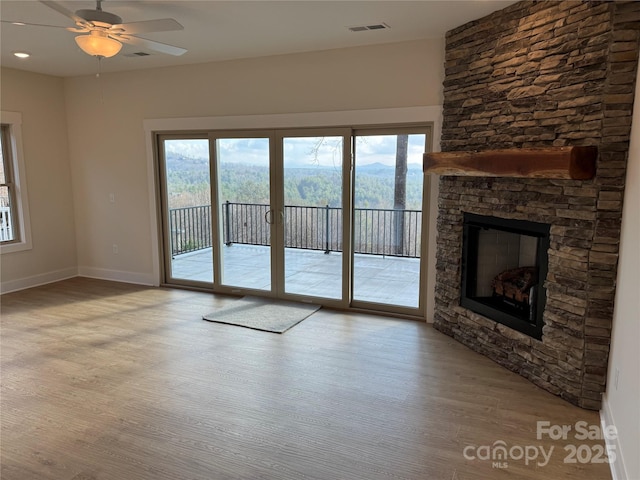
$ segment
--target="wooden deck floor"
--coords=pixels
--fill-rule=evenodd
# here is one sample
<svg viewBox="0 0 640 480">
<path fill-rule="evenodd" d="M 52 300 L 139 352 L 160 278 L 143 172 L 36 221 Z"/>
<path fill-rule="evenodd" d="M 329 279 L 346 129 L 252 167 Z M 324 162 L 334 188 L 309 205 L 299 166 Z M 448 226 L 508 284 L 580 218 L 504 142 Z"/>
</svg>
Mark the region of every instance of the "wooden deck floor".
<svg viewBox="0 0 640 480">
<path fill-rule="evenodd" d="M 565 464 L 565 444 L 583 442 L 536 439 L 537 420 L 568 426 L 582 420 L 597 426 L 598 414 L 571 406 L 422 323 L 377 316 L 321 310 L 282 335 L 201 321 L 201 316 L 234 299 L 205 293 L 144 287 L 78 278 L 2 296 L 1 353 L 1 480 L 184 479 L 344 479 L 364 480 L 391 479 L 610 479 L 608 464 Z M 547 466 L 510 458 L 505 468 L 493 468 L 491 461 L 464 458 L 481 446 L 491 447 L 502 440 L 509 447 L 554 448 Z"/>
</svg>

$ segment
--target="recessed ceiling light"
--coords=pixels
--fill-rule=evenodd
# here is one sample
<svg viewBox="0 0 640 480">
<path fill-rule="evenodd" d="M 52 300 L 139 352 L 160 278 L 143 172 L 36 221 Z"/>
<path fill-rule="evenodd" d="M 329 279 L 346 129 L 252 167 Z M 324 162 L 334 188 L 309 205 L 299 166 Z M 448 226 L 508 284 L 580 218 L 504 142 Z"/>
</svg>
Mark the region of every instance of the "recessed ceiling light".
<svg viewBox="0 0 640 480">
<path fill-rule="evenodd" d="M 22 22 L 10 22 L 14 25 L 19 26 L 25 26 L 26 24 Z"/>
<path fill-rule="evenodd" d="M 24 52 L 18 51 L 17 52 L 13 52 L 13 55 L 21 59 L 24 59 L 30 57 L 30 55 L 28 52 Z"/>
</svg>

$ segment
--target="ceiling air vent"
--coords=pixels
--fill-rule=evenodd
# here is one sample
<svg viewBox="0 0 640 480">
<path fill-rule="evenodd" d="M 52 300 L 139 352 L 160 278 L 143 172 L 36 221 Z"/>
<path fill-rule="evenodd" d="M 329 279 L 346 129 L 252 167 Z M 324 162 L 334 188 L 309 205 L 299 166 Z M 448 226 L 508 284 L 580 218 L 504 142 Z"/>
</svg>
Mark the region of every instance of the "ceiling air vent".
<svg viewBox="0 0 640 480">
<path fill-rule="evenodd" d="M 141 52 L 142 51 L 138 52 L 130 53 L 123 56 L 130 57 L 139 57 L 150 56 L 151 54 L 145 52 Z"/>
<path fill-rule="evenodd" d="M 377 24 L 363 25 L 347 27 L 349 31 L 356 32 L 360 32 L 370 30 L 378 30 L 387 29 L 391 28 L 385 23 L 379 23 Z"/>
</svg>

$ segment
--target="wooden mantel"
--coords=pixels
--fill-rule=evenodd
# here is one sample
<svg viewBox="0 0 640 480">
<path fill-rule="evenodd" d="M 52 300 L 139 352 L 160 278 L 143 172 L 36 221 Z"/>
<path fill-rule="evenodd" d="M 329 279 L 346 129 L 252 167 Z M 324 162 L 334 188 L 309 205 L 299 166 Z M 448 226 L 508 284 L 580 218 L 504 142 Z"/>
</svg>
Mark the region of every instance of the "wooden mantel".
<svg viewBox="0 0 640 480">
<path fill-rule="evenodd" d="M 423 157 L 423 168 L 426 173 L 455 176 L 489 176 L 500 177 L 545 178 L 587 180 L 593 178 L 596 172 L 597 146 L 565 146 L 563 147 L 521 148 L 480 151 L 441 152 L 425 153 Z"/>
</svg>

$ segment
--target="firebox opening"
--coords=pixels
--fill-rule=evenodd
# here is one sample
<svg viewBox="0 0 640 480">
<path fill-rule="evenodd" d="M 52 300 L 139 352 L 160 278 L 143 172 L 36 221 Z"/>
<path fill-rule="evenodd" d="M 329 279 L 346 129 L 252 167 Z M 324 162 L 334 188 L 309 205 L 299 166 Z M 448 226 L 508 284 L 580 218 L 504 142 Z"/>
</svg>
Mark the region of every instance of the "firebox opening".
<svg viewBox="0 0 640 480">
<path fill-rule="evenodd" d="M 542 338 L 543 314 L 546 298 L 544 283 L 548 269 L 549 225 L 521 220 L 515 220 L 464 213 L 461 299 L 460 304 L 464 307 L 537 339 Z"/>
</svg>

